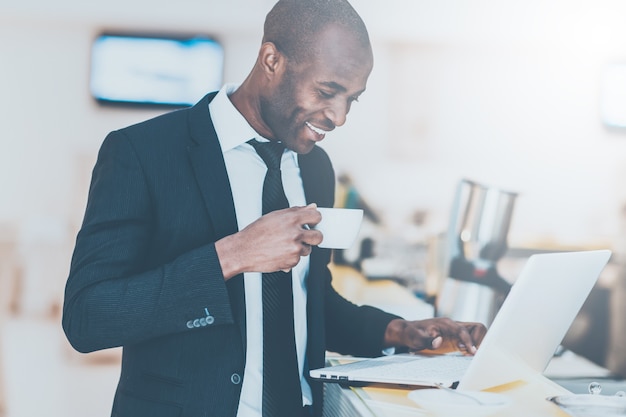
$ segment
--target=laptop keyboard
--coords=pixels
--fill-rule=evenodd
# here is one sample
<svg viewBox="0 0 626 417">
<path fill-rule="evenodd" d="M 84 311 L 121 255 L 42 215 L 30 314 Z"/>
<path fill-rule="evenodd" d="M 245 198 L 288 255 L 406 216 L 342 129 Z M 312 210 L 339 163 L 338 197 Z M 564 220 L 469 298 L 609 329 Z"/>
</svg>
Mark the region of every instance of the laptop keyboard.
<svg viewBox="0 0 626 417">
<path fill-rule="evenodd" d="M 417 377 L 420 379 L 434 380 L 443 379 L 454 379 L 459 380 L 469 365 L 471 358 L 470 356 L 455 356 L 441 356 L 422 358 L 421 359 L 413 358 L 413 360 L 394 363 L 380 369 L 379 375 L 389 377 L 394 376 L 403 379 L 409 379 Z"/>
<path fill-rule="evenodd" d="M 374 360 L 369 360 L 359 361 L 335 367 L 335 371 L 339 371 L 339 368 L 344 368 L 343 371 L 348 371 L 354 378 L 371 376 L 384 377 L 390 377 L 402 379 L 437 380 L 459 380 L 468 367 L 472 357 L 459 355 L 426 356 L 410 355 L 396 355 Z"/>
</svg>

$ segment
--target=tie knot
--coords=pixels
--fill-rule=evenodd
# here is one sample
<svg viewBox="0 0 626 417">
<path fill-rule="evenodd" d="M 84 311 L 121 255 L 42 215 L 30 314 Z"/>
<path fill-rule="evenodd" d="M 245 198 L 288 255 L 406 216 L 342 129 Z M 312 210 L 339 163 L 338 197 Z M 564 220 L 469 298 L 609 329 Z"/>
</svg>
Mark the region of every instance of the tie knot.
<svg viewBox="0 0 626 417">
<path fill-rule="evenodd" d="M 257 153 L 263 160 L 269 169 L 280 169 L 280 164 L 283 152 L 285 148 L 283 144 L 279 142 L 272 141 L 268 142 L 260 142 L 253 139 L 248 141 L 255 149 Z"/>
</svg>

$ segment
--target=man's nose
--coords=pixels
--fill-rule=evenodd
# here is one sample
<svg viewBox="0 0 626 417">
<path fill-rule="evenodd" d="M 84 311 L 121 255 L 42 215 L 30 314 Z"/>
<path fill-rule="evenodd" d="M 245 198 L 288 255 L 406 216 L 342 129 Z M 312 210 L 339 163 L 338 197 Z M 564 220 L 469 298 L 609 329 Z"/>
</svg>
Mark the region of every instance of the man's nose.
<svg viewBox="0 0 626 417">
<path fill-rule="evenodd" d="M 338 100 L 326 109 L 326 117 L 328 117 L 336 127 L 342 126 L 346 121 L 347 115 L 349 111 L 349 105 Z"/>
</svg>

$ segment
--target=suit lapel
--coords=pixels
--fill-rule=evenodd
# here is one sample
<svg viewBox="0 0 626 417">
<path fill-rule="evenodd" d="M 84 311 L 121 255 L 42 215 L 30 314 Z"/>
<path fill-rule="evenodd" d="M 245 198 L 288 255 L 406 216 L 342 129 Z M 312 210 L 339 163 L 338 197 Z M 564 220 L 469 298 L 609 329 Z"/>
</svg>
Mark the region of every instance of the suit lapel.
<svg viewBox="0 0 626 417">
<path fill-rule="evenodd" d="M 325 340 L 325 302 L 326 304 L 325 290 L 330 286 L 328 272 L 326 266 L 330 260 L 330 249 L 314 247 L 310 256 L 310 267 L 307 279 L 307 311 L 308 321 L 307 366 L 311 369 L 323 366 L 324 362 Z M 307 203 L 315 203 L 320 207 L 332 207 L 334 202 L 334 171 L 325 153 L 319 147 L 314 147 L 312 151 L 307 154 L 299 155 L 298 159 Z M 321 384 L 313 384 L 312 388 L 315 392 L 314 396 L 320 398 L 322 394 Z"/>
<path fill-rule="evenodd" d="M 307 204 L 315 203 L 320 207 L 333 207 L 334 173 L 329 165 L 325 168 L 321 163 L 323 152 L 315 146 L 312 151 L 307 154 L 302 154 L 298 155 L 298 160 Z"/>
<path fill-rule="evenodd" d="M 221 148 L 215 132 L 208 108 L 208 104 L 215 94 L 210 94 L 189 110 L 189 122 L 191 140 L 188 149 L 189 156 L 193 170 L 215 232 L 215 241 L 237 232 L 238 228 L 230 184 Z M 245 354 L 246 345 L 245 299 L 243 275 L 241 274 L 227 281 L 227 285 L 233 314 L 239 327 Z"/>
<path fill-rule="evenodd" d="M 192 142 L 188 147 L 189 156 L 201 192 L 216 233 L 216 240 L 238 231 L 236 216 L 230 185 L 221 148 L 214 129 L 208 110 L 209 96 L 208 96 L 190 110 L 189 120 Z"/>
</svg>

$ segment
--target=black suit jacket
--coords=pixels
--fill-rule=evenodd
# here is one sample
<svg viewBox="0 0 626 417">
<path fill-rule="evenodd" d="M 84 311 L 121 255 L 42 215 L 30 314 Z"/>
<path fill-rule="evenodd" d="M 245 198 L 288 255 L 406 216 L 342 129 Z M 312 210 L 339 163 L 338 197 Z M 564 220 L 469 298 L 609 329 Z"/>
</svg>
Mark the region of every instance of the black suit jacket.
<svg viewBox="0 0 626 417">
<path fill-rule="evenodd" d="M 230 186 L 221 150 L 207 108 L 214 93 L 205 97 L 194 107 L 173 112 L 109 134 L 102 144 L 94 170 L 83 224 L 78 234 L 66 288 L 63 315 L 63 327 L 72 346 L 83 353 L 123 345 L 121 374 L 111 414 L 120 417 L 203 416 L 228 417 L 236 415 L 245 363 L 246 339 L 245 306 L 242 274 L 224 282 L 213 242 L 238 230 Z M 324 366 L 324 350 L 374 357 L 380 353 L 384 331 L 389 321 L 396 317 L 367 306 L 357 306 L 345 300 L 333 290 L 328 266 L 330 251 L 314 247 L 307 283 L 308 342 L 306 363 L 309 369 Z M 322 149 L 316 147 L 308 154 L 298 156 L 307 202 L 329 207 L 333 205 L 334 175 L 329 158 Z M 311 380 L 314 397 L 314 415 L 321 416 L 322 385 Z"/>
</svg>

